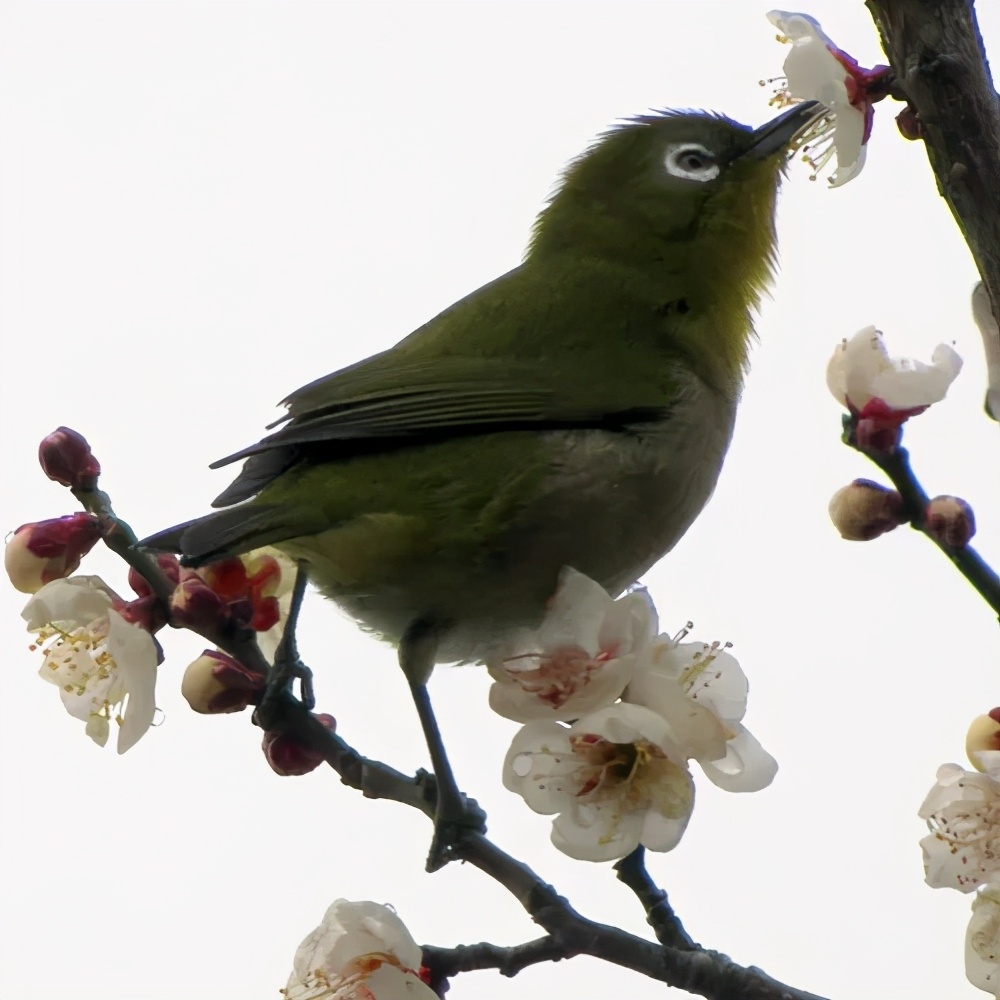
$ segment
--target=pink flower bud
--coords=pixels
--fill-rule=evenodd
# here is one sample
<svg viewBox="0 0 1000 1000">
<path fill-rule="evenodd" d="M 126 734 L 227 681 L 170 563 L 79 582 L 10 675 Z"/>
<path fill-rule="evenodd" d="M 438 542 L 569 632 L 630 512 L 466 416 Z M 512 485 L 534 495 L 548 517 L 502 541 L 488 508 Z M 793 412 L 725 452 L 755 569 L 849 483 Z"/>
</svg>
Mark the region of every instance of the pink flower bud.
<svg viewBox="0 0 1000 1000">
<path fill-rule="evenodd" d="M 69 576 L 79 567 L 82 557 L 88 553 L 102 536 L 97 517 L 84 512 L 79 513 L 23 525 L 16 529 L 5 548 L 5 568 L 13 586 L 23 593 L 35 593 L 48 582 Z"/>
<path fill-rule="evenodd" d="M 893 529 L 902 523 L 902 499 L 899 493 L 867 479 L 856 479 L 850 484 L 837 491 L 832 498 L 829 505 L 830 518 L 842 537 L 848 540 L 871 540 Z"/>
<path fill-rule="evenodd" d="M 925 513 L 925 521 L 928 531 L 939 541 L 953 548 L 961 548 L 967 545 L 976 532 L 974 513 L 968 503 L 960 498 L 952 496 L 937 496 L 928 503 Z"/>
<path fill-rule="evenodd" d="M 179 562 L 175 555 L 168 553 L 156 553 L 152 555 L 161 570 L 170 582 L 176 586 L 180 581 L 181 570 Z M 134 568 L 130 568 L 128 574 L 128 582 L 132 589 L 140 598 L 153 595 L 153 591 L 146 579 Z"/>
<path fill-rule="evenodd" d="M 269 765 L 277 774 L 284 776 L 303 775 L 316 769 L 324 760 L 323 755 L 315 750 L 304 746 L 297 742 L 290 734 L 267 731 L 263 736 L 262 749 Z M 313 714 L 331 732 L 335 731 L 336 724 L 334 718 L 327 714 Z"/>
<path fill-rule="evenodd" d="M 217 593 L 196 574 L 192 573 L 183 577 L 173 592 L 170 599 L 171 616 L 173 624 L 195 630 L 217 626 L 229 617 L 229 610 Z"/>
<path fill-rule="evenodd" d="M 48 478 L 65 486 L 82 489 L 93 489 L 101 471 L 99 462 L 93 454 L 86 439 L 76 431 L 66 427 L 60 427 L 43 439 L 39 447 L 39 460 L 42 470 Z"/>
<path fill-rule="evenodd" d="M 207 650 L 187 667 L 182 680 L 181 691 L 182 695 L 194 711 L 204 714 L 220 714 L 242 711 L 250 704 L 256 704 L 265 689 L 266 681 L 264 677 L 249 670 L 233 658 L 218 650 Z"/>
<path fill-rule="evenodd" d="M 154 594 L 149 594 L 130 601 L 117 605 L 115 609 L 125 620 L 144 629 L 152 634 L 156 632 L 167 624 L 167 617 L 162 604 Z"/>
</svg>

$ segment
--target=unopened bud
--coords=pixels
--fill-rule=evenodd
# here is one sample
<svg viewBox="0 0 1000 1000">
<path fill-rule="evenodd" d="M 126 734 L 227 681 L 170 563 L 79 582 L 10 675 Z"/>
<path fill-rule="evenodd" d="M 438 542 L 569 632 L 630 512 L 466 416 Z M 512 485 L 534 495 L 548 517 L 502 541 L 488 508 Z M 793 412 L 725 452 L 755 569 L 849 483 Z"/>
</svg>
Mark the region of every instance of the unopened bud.
<svg viewBox="0 0 1000 1000">
<path fill-rule="evenodd" d="M 842 537 L 848 540 L 871 540 L 893 529 L 903 522 L 902 513 L 903 502 L 899 493 L 867 479 L 856 479 L 850 484 L 837 491 L 831 499 L 829 506 L 830 518 Z"/>
<path fill-rule="evenodd" d="M 262 749 L 269 765 L 276 773 L 282 776 L 303 775 L 316 769 L 326 758 L 318 751 L 302 745 L 289 734 L 269 731 L 263 735 Z M 335 731 L 336 724 L 334 718 L 327 714 L 313 714 L 315 718 L 331 732 Z"/>
<path fill-rule="evenodd" d="M 952 548 L 961 548 L 967 545 L 976 532 L 974 513 L 968 503 L 960 498 L 952 496 L 937 496 L 928 503 L 925 513 L 925 523 L 928 531 L 934 538 Z"/>
<path fill-rule="evenodd" d="M 47 477 L 65 486 L 82 489 L 93 489 L 101 472 L 100 464 L 93 454 L 87 441 L 81 434 L 67 427 L 59 427 L 40 442 L 38 455 L 41 468 Z"/>
<path fill-rule="evenodd" d="M 171 616 L 174 624 L 197 631 L 204 628 L 217 626 L 229 617 L 228 609 L 217 593 L 196 574 L 192 573 L 183 578 L 173 592 L 170 599 Z"/>
<path fill-rule="evenodd" d="M 5 553 L 5 568 L 12 585 L 23 593 L 36 593 L 46 583 L 69 576 L 79 567 L 81 560 L 93 547 L 101 537 L 101 531 L 97 517 L 83 512 L 19 526 L 6 544 Z"/>
<path fill-rule="evenodd" d="M 177 557 L 170 553 L 156 553 L 151 555 L 167 579 L 175 586 L 180 582 L 181 569 Z M 153 595 L 154 591 L 148 582 L 133 566 L 128 573 L 128 582 L 135 593 L 140 597 L 145 597 Z"/>
<path fill-rule="evenodd" d="M 966 738 L 966 752 L 969 760 L 976 769 L 980 771 L 985 770 L 978 755 L 984 752 L 993 752 L 1000 751 L 1000 708 L 995 708 L 987 714 L 976 717 L 970 725 Z"/>
<path fill-rule="evenodd" d="M 242 711 L 250 704 L 256 704 L 265 690 L 266 682 L 264 677 L 249 670 L 233 658 L 218 650 L 207 650 L 187 667 L 182 680 L 181 691 L 182 695 L 194 711 L 203 714 L 221 714 Z"/>
<path fill-rule="evenodd" d="M 917 140 L 922 138 L 922 127 L 920 119 L 915 109 L 911 105 L 907 104 L 905 108 L 896 116 L 895 120 L 899 131 L 903 138 L 910 140 Z"/>
<path fill-rule="evenodd" d="M 167 616 L 162 602 L 154 594 L 149 594 L 115 607 L 119 614 L 128 622 L 140 627 L 152 635 L 167 624 Z"/>
</svg>

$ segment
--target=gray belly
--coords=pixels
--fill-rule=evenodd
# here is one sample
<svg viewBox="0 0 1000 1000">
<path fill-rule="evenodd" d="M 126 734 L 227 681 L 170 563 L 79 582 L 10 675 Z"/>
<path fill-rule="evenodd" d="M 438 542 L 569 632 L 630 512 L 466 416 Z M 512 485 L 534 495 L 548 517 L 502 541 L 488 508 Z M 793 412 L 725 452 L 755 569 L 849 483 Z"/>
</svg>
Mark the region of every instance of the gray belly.
<svg viewBox="0 0 1000 1000">
<path fill-rule="evenodd" d="M 437 663 L 480 660 L 506 640 L 514 629 L 538 624 L 563 567 L 568 565 L 598 581 L 613 595 L 622 592 L 674 546 L 712 495 L 731 436 L 736 404 L 699 386 L 663 425 L 645 426 L 632 434 L 591 430 L 550 432 L 551 469 L 541 489 L 489 555 L 472 565 L 441 553 L 418 572 L 383 592 L 362 595 L 328 594 L 366 626 L 396 641 L 415 618 L 431 618 L 443 624 Z"/>
</svg>

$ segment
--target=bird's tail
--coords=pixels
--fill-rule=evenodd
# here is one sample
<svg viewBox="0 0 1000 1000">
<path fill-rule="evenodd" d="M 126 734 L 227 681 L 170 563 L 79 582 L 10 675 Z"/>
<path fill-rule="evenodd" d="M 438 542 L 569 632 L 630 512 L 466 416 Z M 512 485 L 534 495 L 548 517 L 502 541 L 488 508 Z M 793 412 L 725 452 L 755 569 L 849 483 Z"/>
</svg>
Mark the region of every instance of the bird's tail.
<svg viewBox="0 0 1000 1000">
<path fill-rule="evenodd" d="M 226 557 L 240 554 L 294 537 L 311 534 L 319 527 L 304 524 L 301 517 L 291 516 L 285 507 L 249 504 L 216 512 L 158 532 L 140 541 L 138 545 L 157 551 L 180 553 L 184 565 L 196 567 Z"/>
</svg>

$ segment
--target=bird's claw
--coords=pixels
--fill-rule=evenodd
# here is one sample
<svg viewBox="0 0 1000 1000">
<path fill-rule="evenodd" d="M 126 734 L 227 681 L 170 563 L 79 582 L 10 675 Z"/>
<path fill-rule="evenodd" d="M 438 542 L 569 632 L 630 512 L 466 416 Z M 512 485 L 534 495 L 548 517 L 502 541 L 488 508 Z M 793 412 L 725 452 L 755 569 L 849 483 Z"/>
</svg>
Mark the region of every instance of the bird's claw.
<svg viewBox="0 0 1000 1000">
<path fill-rule="evenodd" d="M 425 868 L 429 872 L 437 871 L 459 856 L 467 836 L 471 834 L 481 835 L 486 832 L 486 814 L 476 800 L 461 793 L 449 794 L 447 790 L 439 796 L 440 786 L 433 774 L 422 770 L 418 775 L 418 780 L 423 785 L 428 801 L 434 805 L 434 833 Z"/>
</svg>

